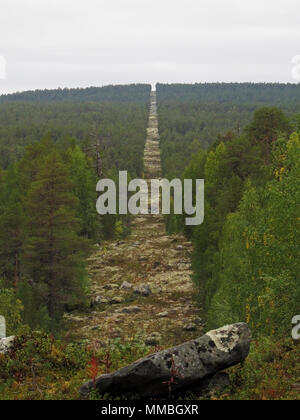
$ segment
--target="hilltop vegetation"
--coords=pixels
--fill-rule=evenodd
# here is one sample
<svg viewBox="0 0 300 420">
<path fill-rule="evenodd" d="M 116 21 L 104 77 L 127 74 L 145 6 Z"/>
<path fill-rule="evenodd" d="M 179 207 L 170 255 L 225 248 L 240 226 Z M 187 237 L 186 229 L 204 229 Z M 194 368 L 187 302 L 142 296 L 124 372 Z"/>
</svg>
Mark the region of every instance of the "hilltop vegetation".
<svg viewBox="0 0 300 420">
<path fill-rule="evenodd" d="M 35 103 L 64 102 L 76 103 L 81 102 L 114 103 L 141 103 L 143 104 L 148 102 L 151 89 L 151 85 L 138 84 L 133 85 L 124 85 L 82 88 L 71 88 L 47 90 L 39 90 L 14 93 L 0 96 L 0 103 L 17 102 L 31 102 Z"/>
</svg>

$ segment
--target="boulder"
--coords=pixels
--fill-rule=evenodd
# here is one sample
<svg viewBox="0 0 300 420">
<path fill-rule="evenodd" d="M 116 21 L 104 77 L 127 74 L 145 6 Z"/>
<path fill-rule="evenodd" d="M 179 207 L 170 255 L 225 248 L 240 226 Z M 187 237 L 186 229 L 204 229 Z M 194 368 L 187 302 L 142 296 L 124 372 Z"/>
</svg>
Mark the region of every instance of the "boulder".
<svg viewBox="0 0 300 420">
<path fill-rule="evenodd" d="M 108 303 L 108 299 L 102 296 L 96 296 L 95 300 L 94 298 L 94 303 L 97 304 L 106 304 Z"/>
<path fill-rule="evenodd" d="M 12 346 L 15 339 L 15 337 L 13 336 L 9 337 L 8 337 L 0 339 L 0 354 L 4 354 L 7 353 Z"/>
<path fill-rule="evenodd" d="M 193 324 L 195 323 L 191 323 L 186 325 L 183 327 L 183 330 L 189 332 L 193 332 L 197 330 L 197 325 Z"/>
<path fill-rule="evenodd" d="M 131 307 L 126 307 L 122 308 L 120 312 L 122 313 L 131 314 L 135 314 L 141 312 L 141 309 L 139 307 L 135 306 L 129 306 Z"/>
<path fill-rule="evenodd" d="M 176 251 L 183 251 L 184 249 L 185 248 L 181 245 L 177 245 L 179 246 L 176 246 L 175 250 L 176 248 Z"/>
<path fill-rule="evenodd" d="M 160 352 L 150 355 L 138 361 L 111 374 L 102 375 L 95 382 L 91 381 L 82 386 L 80 391 L 82 398 L 86 397 L 95 386 L 101 395 L 108 394 L 119 396 L 132 395 L 142 397 L 154 397 L 168 394 L 169 390 L 168 382 L 172 381 L 172 392 L 188 389 L 221 371 L 244 361 L 249 353 L 251 338 L 251 333 L 246 323 L 240 323 L 226 326 L 217 330 L 211 331 L 201 337 Z"/>
<path fill-rule="evenodd" d="M 141 295 L 141 296 L 146 297 L 150 296 L 152 293 L 152 291 L 149 285 L 147 284 L 143 284 L 138 286 L 134 289 L 134 293 Z"/>
<path fill-rule="evenodd" d="M 194 385 L 190 386 L 188 389 L 189 395 L 195 398 L 201 397 L 202 398 L 210 398 L 214 395 L 223 391 L 230 386 L 230 378 L 228 374 L 224 372 L 221 372 L 200 381 Z"/>
<path fill-rule="evenodd" d="M 119 285 L 117 284 L 108 284 L 103 287 L 105 290 L 115 290 L 119 289 Z"/>
<path fill-rule="evenodd" d="M 124 301 L 123 297 L 119 296 L 115 296 L 111 298 L 109 302 L 114 305 L 115 304 L 120 304 L 124 302 Z"/>
<path fill-rule="evenodd" d="M 126 281 L 124 281 L 120 287 L 120 290 L 124 290 L 127 291 L 131 289 L 132 288 L 132 284 Z"/>
<path fill-rule="evenodd" d="M 170 315 L 169 314 L 168 312 L 161 312 L 157 314 L 157 317 L 160 318 L 166 318 Z"/>
</svg>

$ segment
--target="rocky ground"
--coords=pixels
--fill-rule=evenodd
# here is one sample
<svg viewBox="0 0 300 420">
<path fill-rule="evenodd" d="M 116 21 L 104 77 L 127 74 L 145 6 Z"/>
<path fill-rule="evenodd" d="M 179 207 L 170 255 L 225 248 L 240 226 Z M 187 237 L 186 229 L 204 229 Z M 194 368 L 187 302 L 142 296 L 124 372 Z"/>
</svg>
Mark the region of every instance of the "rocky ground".
<svg viewBox="0 0 300 420">
<path fill-rule="evenodd" d="M 92 286 L 92 307 L 89 313 L 73 313 L 66 316 L 69 327 L 69 337 L 73 339 L 94 339 L 104 343 L 113 338 L 119 338 L 123 341 L 137 336 L 149 346 L 158 346 L 165 348 L 199 336 L 202 331 L 201 320 L 198 316 L 197 306 L 194 302 L 194 288 L 191 278 L 191 269 L 190 260 L 191 244 L 182 235 L 170 236 L 166 234 L 162 216 L 145 215 L 133 217 L 132 234 L 125 240 L 103 243 L 89 259 L 89 274 Z M 157 178 L 161 176 L 160 156 L 156 109 L 156 96 L 152 92 L 148 134 L 144 153 L 145 179 Z"/>
</svg>

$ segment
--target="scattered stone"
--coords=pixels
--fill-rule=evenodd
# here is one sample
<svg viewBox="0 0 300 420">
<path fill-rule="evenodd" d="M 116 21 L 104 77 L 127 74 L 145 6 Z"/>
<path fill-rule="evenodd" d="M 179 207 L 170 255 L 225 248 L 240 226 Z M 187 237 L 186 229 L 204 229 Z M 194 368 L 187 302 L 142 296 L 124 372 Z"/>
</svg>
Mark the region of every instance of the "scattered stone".
<svg viewBox="0 0 300 420">
<path fill-rule="evenodd" d="M 94 303 L 97 304 L 105 304 L 109 303 L 108 299 L 102 296 L 98 296 L 94 299 Z"/>
<path fill-rule="evenodd" d="M 199 317 L 197 317 L 193 319 L 193 323 L 197 325 L 197 326 L 202 325 L 202 319 Z"/>
<path fill-rule="evenodd" d="M 127 291 L 131 289 L 132 289 L 132 284 L 126 281 L 124 281 L 120 287 L 120 290 L 123 290 Z"/>
<path fill-rule="evenodd" d="M 15 338 L 14 336 L 10 336 L 12 337 L 8 337 L 0 339 L 0 354 L 4 354 L 8 352 L 13 345 Z"/>
<path fill-rule="evenodd" d="M 169 313 L 167 312 L 160 312 L 162 313 L 158 313 L 157 316 L 159 318 L 165 318 L 169 316 Z"/>
<path fill-rule="evenodd" d="M 124 395 L 136 395 L 149 398 L 168 394 L 168 386 L 165 381 L 171 376 L 172 362 L 180 374 L 172 385 L 173 392 L 188 389 L 221 371 L 244 361 L 249 354 L 251 339 L 251 333 L 246 323 L 239 323 L 233 325 L 225 326 L 217 330 L 211 331 L 201 337 L 172 348 L 148 356 L 134 363 L 111 374 L 102 375 L 95 381 L 90 381 L 83 385 L 80 391 L 81 397 L 87 398 L 91 390 L 97 388 L 100 395 L 109 394 L 117 396 Z"/>
<path fill-rule="evenodd" d="M 185 331 L 189 332 L 193 332 L 197 330 L 197 325 L 196 325 L 192 323 L 189 324 L 184 326 L 183 329 Z"/>
<path fill-rule="evenodd" d="M 138 286 L 134 289 L 134 293 L 141 295 L 141 296 L 146 297 L 150 296 L 152 293 L 152 291 L 149 285 L 147 284 L 143 284 Z"/>
<path fill-rule="evenodd" d="M 183 251 L 183 249 L 184 249 L 182 245 L 178 245 L 178 247 L 177 245 L 175 249 L 177 250 L 175 251 Z"/>
<path fill-rule="evenodd" d="M 124 299 L 120 296 L 114 296 L 116 297 L 112 297 L 109 302 L 111 304 L 120 304 L 124 302 Z"/>
<path fill-rule="evenodd" d="M 119 285 L 117 284 L 108 284 L 103 287 L 105 290 L 114 290 L 119 289 Z"/>
<path fill-rule="evenodd" d="M 138 313 L 142 310 L 139 307 L 135 306 L 131 306 L 129 307 L 125 307 L 121 309 L 121 312 L 124 313 L 130 314 L 137 313 Z"/>
</svg>

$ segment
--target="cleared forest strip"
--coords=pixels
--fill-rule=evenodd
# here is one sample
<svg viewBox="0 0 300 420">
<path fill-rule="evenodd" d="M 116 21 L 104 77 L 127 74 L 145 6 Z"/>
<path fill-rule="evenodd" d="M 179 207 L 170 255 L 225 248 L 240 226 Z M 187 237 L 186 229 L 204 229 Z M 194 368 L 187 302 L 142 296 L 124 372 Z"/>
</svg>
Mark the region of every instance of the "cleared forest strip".
<svg viewBox="0 0 300 420">
<path fill-rule="evenodd" d="M 77 339 L 97 340 L 104 344 L 115 337 L 125 341 L 137 337 L 150 346 L 168 347 L 200 335 L 202 330 L 201 320 L 198 316 L 198 309 L 194 302 L 194 286 L 191 279 L 191 243 L 182 235 L 167 236 L 162 215 L 144 215 L 133 217 L 132 234 L 125 240 L 105 242 L 92 256 L 89 261 L 89 274 L 92 286 L 92 295 L 93 307 L 89 313 L 78 313 L 67 316 L 70 327 L 70 336 Z M 153 178 L 161 178 L 159 135 L 157 127 L 156 94 L 152 91 L 147 139 L 144 154 L 144 176 L 148 182 Z"/>
</svg>

